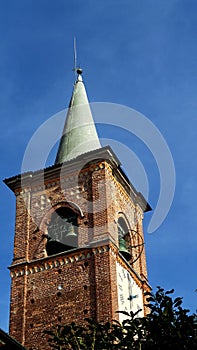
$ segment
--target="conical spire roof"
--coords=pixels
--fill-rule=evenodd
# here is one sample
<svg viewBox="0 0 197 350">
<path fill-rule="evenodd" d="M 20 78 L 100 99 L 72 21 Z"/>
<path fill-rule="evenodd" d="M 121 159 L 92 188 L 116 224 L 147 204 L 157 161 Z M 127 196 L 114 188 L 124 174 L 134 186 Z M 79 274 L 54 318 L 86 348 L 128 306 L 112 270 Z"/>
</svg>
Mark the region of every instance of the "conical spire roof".
<svg viewBox="0 0 197 350">
<path fill-rule="evenodd" d="M 65 124 L 59 146 L 55 162 L 57 164 L 65 162 L 75 158 L 80 155 L 99 148 L 101 147 L 92 115 L 84 84 L 82 78 L 82 69 L 77 69 L 78 76 L 76 81 L 74 87 L 68 110 Z"/>
</svg>

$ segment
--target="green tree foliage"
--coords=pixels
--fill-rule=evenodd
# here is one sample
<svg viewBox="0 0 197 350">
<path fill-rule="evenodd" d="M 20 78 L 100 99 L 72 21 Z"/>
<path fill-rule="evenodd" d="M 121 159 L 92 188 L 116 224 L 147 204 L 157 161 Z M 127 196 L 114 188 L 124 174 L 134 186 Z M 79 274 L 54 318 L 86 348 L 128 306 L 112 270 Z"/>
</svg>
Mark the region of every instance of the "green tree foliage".
<svg viewBox="0 0 197 350">
<path fill-rule="evenodd" d="M 156 293 L 147 293 L 147 300 L 150 312 L 146 317 L 139 318 L 137 314 L 132 313 L 128 314 L 124 312 L 128 318 L 121 324 L 116 321 L 104 323 L 98 323 L 89 319 L 85 319 L 84 325 L 76 325 L 74 322 L 69 325 L 58 325 L 54 330 L 46 331 L 48 338 L 48 342 L 51 349 L 64 350 L 114 350 L 118 349 L 137 350 L 197 350 L 197 314 L 190 315 L 188 310 L 182 308 L 182 298 L 178 297 L 174 299 L 170 296 L 175 290 L 166 291 L 158 286 Z"/>
</svg>

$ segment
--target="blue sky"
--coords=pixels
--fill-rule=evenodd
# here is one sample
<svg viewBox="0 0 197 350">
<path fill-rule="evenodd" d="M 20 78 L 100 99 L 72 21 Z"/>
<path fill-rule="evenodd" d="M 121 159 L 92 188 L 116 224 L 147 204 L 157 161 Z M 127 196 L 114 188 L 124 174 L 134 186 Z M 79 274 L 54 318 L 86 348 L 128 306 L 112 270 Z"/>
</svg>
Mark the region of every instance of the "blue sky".
<svg viewBox="0 0 197 350">
<path fill-rule="evenodd" d="M 172 153 L 176 170 L 176 188 L 174 200 L 169 214 L 158 230 L 152 234 L 146 234 L 146 229 L 152 213 L 147 214 L 145 220 L 145 233 L 149 278 L 150 284 L 154 287 L 161 284 L 165 289 L 174 288 L 176 295 L 184 297 L 184 306 L 196 311 L 197 284 L 196 277 L 197 229 L 196 200 L 197 194 L 195 174 L 197 170 L 196 157 L 197 63 L 196 35 L 197 31 L 197 4 L 195 0 L 137 0 L 78 1 L 50 0 L 7 0 L 0 3 L 0 106 L 1 130 L 0 144 L 1 150 L 1 179 L 20 173 L 23 155 L 30 138 L 39 126 L 51 116 L 67 106 L 71 95 L 74 78 L 73 71 L 73 37 L 77 36 L 78 62 L 84 69 L 84 78 L 90 101 L 95 102 L 113 102 L 134 108 L 150 119 L 158 128 L 166 139 Z M 0 252 L 0 327 L 8 330 L 9 296 L 10 281 L 8 267 L 12 260 L 15 211 L 15 199 L 10 190 L 1 181 L 0 186 L 0 237 L 1 241 Z M 113 132 L 109 128 L 99 127 L 100 137 L 113 137 L 131 148 L 141 161 L 146 171 L 149 183 L 149 202 L 154 210 L 159 196 L 159 175 L 156 163 L 150 152 L 140 140 Z"/>
</svg>

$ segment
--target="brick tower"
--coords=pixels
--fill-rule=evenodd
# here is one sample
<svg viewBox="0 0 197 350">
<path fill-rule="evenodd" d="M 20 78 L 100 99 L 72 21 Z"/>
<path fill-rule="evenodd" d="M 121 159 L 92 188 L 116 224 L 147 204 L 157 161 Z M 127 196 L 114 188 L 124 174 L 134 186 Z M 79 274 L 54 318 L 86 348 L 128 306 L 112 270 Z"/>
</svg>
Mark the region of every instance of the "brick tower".
<svg viewBox="0 0 197 350">
<path fill-rule="evenodd" d="M 75 83 L 63 133 L 54 165 L 43 170 L 25 173 L 5 180 L 6 184 L 16 195 L 16 219 L 13 262 L 10 267 L 12 283 L 10 313 L 10 335 L 30 350 L 48 349 L 42 332 L 59 323 L 82 322 L 86 316 L 101 321 L 116 319 L 123 320 L 123 315 L 116 313 L 117 310 L 140 311 L 141 315 L 145 313 L 144 300 L 144 292 L 149 290 L 147 275 L 142 222 L 144 213 L 151 209 L 141 194 L 135 190 L 124 173 L 116 156 L 110 147 L 101 147 L 93 120 L 82 78 L 82 70 L 77 70 L 78 77 Z"/>
</svg>

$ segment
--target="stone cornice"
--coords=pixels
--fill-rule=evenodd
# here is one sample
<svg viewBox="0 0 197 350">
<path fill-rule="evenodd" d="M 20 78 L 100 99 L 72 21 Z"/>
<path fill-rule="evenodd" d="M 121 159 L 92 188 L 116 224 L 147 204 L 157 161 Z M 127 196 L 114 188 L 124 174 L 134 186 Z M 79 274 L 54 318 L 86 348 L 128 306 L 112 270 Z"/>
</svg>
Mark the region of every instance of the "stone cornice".
<svg viewBox="0 0 197 350">
<path fill-rule="evenodd" d="M 87 175 L 104 167 L 102 163 L 107 162 L 111 166 L 113 174 L 126 190 L 129 195 L 131 195 L 144 211 L 148 211 L 152 209 L 141 193 L 136 190 L 122 169 L 121 164 L 112 149 L 108 146 L 83 154 L 72 160 L 61 164 L 54 165 L 50 167 L 36 171 L 32 171 L 15 176 L 4 180 L 5 184 L 17 195 L 24 194 L 29 191 L 45 191 L 46 187 L 60 186 L 60 183 L 64 182 L 66 177 L 66 181 L 73 180 L 74 176 L 78 177 L 81 173 Z M 101 166 L 97 166 L 99 162 Z"/>
<path fill-rule="evenodd" d="M 21 188 L 21 178 L 23 181 L 24 185 L 31 188 L 32 180 L 38 183 L 43 181 L 43 172 L 44 174 L 44 178 L 46 182 L 52 179 L 56 179 L 60 178 L 60 172 L 63 178 L 64 173 L 69 174 L 83 169 L 85 164 L 89 163 L 88 167 L 93 164 L 107 160 L 108 161 L 119 167 L 120 162 L 110 147 L 107 146 L 81 155 L 74 159 L 64 163 L 51 166 L 47 168 L 35 171 L 31 171 L 8 178 L 4 180 L 5 184 L 13 191 Z"/>
</svg>

